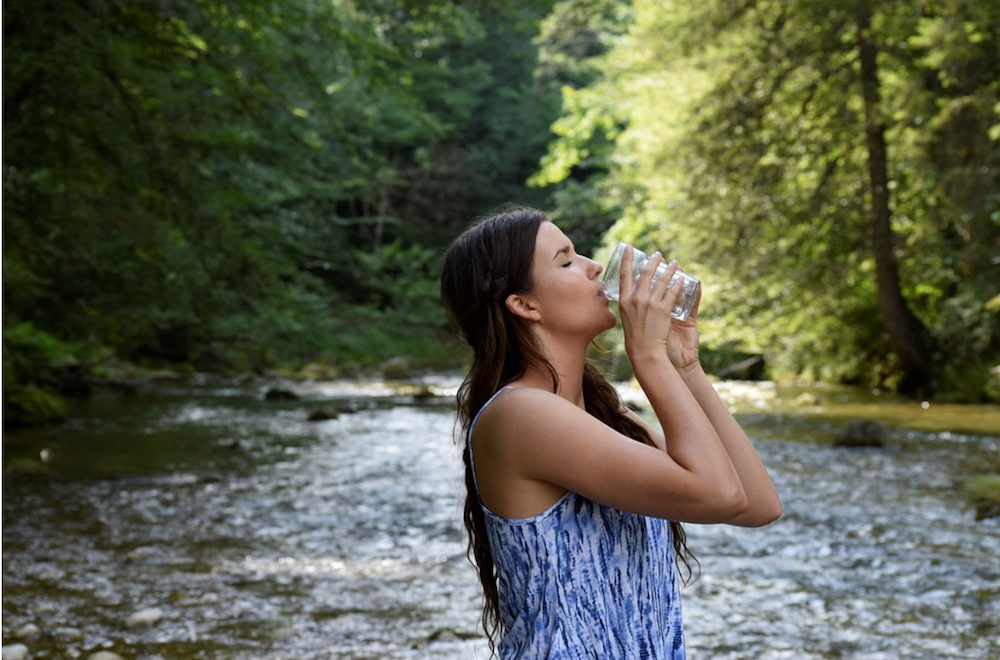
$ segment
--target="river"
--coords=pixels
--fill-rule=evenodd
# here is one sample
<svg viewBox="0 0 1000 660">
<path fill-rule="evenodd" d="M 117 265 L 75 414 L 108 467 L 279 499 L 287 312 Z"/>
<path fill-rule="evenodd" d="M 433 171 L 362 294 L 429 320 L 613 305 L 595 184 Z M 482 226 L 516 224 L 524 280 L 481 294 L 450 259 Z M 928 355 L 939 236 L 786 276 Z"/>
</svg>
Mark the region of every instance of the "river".
<svg viewBox="0 0 1000 660">
<path fill-rule="evenodd" d="M 456 378 L 436 375 L 424 382 L 437 397 L 414 397 L 380 385 L 343 382 L 290 384 L 299 400 L 264 401 L 267 383 L 198 382 L 160 386 L 129 395 L 105 393 L 80 404 L 61 428 L 4 433 L 4 465 L 44 457 L 45 478 L 3 479 L 3 644 L 24 643 L 33 658 L 83 658 L 105 649 L 130 659 L 299 660 L 485 659 L 490 655 L 480 630 L 477 578 L 466 560 L 452 399 Z M 977 521 L 958 486 L 964 477 L 1000 457 L 1000 409 L 926 406 L 839 389 L 783 391 L 772 384 L 722 383 L 721 387 L 774 476 L 786 509 L 780 521 L 766 528 L 750 530 L 721 526 L 688 526 L 689 543 L 701 561 L 701 576 L 683 591 L 689 657 L 695 660 L 1000 660 L 1000 519 Z M 885 449 L 832 448 L 830 438 L 843 420 L 873 411 L 889 425 Z M 339 417 L 312 423 L 306 416 L 320 406 L 336 406 Z M 128 625 L 131 614 L 156 609 L 153 625 Z M 802 411 L 802 392 L 809 392 L 812 410 Z"/>
</svg>

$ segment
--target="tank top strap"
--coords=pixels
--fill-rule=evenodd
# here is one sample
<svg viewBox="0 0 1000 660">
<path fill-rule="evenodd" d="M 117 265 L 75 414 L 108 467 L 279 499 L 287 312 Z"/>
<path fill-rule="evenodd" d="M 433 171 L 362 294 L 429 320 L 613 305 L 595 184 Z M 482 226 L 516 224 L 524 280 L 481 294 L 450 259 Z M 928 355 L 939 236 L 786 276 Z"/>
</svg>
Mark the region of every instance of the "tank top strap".
<svg viewBox="0 0 1000 660">
<path fill-rule="evenodd" d="M 504 391 L 508 389 L 513 389 L 514 386 L 508 385 L 501 388 L 491 396 L 475 415 L 469 429 L 466 439 L 466 443 L 469 454 L 471 470 L 476 491 L 476 498 L 482 506 L 482 501 L 479 494 L 479 488 L 475 470 L 474 455 L 472 443 L 472 433 L 479 418 L 485 409 Z"/>
</svg>

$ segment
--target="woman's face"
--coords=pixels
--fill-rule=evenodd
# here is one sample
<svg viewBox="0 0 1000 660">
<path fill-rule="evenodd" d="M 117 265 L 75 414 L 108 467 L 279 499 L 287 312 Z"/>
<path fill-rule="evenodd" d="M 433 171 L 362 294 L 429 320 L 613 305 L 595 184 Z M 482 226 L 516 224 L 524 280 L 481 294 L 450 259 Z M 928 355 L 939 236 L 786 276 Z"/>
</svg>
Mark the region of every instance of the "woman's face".
<svg viewBox="0 0 1000 660">
<path fill-rule="evenodd" d="M 557 227 L 551 222 L 541 222 L 537 235 L 533 267 L 534 289 L 527 297 L 532 299 L 541 317 L 541 326 L 543 330 L 557 333 L 568 332 L 587 335 L 587 342 L 601 332 L 616 326 L 617 319 L 604 292 L 604 286 L 599 277 L 603 267 L 598 263 L 576 253 L 572 241 Z"/>
</svg>

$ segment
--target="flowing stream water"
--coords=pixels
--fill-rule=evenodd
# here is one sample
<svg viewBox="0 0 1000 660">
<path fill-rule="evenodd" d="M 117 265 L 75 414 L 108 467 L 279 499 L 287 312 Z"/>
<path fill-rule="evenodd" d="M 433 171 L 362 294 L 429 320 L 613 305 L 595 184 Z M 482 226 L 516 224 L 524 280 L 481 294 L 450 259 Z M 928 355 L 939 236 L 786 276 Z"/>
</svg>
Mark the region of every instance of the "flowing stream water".
<svg viewBox="0 0 1000 660">
<path fill-rule="evenodd" d="M 130 659 L 381 660 L 412 658 L 452 660 L 490 657 L 479 624 L 480 597 L 475 573 L 467 561 L 461 524 L 461 486 L 452 404 L 456 378 L 434 376 L 425 383 L 437 397 L 414 397 L 383 386 L 348 383 L 292 384 L 299 400 L 265 401 L 265 384 L 188 384 L 156 387 L 133 395 L 99 395 L 84 404 L 59 428 L 4 434 L 4 468 L 29 459 L 44 466 L 45 478 L 5 477 L 3 485 L 3 643 L 27 645 L 31 658 L 85 658 L 103 649 Z M 836 389 L 783 391 L 772 384 L 720 384 L 770 469 L 784 502 L 785 515 L 770 527 L 749 530 L 722 526 L 688 526 L 689 542 L 701 561 L 701 576 L 682 592 L 690 659 L 1000 660 L 1000 519 L 977 521 L 959 486 L 963 478 L 1000 459 L 1000 411 L 995 407 L 930 407 Z M 885 449 L 848 450 L 831 447 L 830 439 L 845 419 L 871 413 L 889 423 Z M 160 610 L 153 625 L 128 625 L 130 614 L 149 608 Z M 338 418 L 310 423 L 307 413 L 321 406 L 336 406 Z M 813 409 L 802 415 L 801 392 Z"/>
</svg>

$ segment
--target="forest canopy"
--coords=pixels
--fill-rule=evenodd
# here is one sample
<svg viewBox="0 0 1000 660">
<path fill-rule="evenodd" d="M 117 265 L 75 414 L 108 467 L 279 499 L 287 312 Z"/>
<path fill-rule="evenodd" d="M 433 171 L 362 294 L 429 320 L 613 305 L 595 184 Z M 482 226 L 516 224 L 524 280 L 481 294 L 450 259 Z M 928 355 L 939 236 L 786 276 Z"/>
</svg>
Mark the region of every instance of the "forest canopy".
<svg viewBox="0 0 1000 660">
<path fill-rule="evenodd" d="M 674 255 L 706 280 L 707 335 L 748 352 L 764 354 L 778 372 L 976 401 L 988 392 L 996 399 L 1000 316 L 1000 3 L 824 1 L 813 0 L 694 3 L 635 0 L 628 32 L 599 62 L 601 76 L 585 88 L 564 90 L 564 114 L 553 127 L 557 135 L 534 182 L 565 182 L 586 171 L 571 187 L 602 191 L 602 203 L 617 199 L 621 213 L 605 239 L 621 238 Z"/>
<path fill-rule="evenodd" d="M 216 1 L 20 0 L 4 6 L 3 272 L 5 404 L 27 386 L 70 390 L 122 363 L 244 373 L 321 361 L 335 370 L 403 354 L 438 365 L 458 355 L 437 302 L 436 272 L 443 246 L 475 217 L 508 200 L 542 207 L 588 252 L 621 238 L 674 254 L 705 281 L 704 336 L 721 351 L 764 355 L 773 371 L 976 400 L 1000 396 L 995 368 L 1000 353 L 1000 2 L 716 1 L 517 0 L 461 3 L 426 0 Z"/>
</svg>

